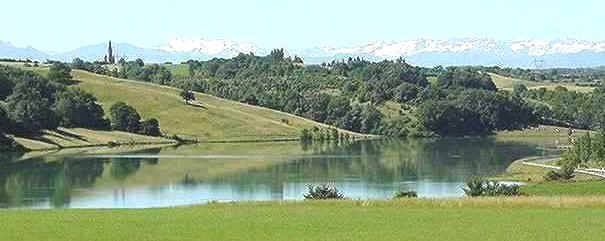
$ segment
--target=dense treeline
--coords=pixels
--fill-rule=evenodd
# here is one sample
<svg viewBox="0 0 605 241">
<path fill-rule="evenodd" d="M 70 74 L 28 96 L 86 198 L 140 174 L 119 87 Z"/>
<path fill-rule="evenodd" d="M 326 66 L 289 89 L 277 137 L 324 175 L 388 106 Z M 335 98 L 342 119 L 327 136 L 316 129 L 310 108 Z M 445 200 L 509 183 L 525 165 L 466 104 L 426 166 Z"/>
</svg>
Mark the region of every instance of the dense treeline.
<svg viewBox="0 0 605 241">
<path fill-rule="evenodd" d="M 382 134 L 392 136 L 425 135 L 456 135 L 483 134 L 498 130 L 522 128 L 536 123 L 537 119 L 533 111 L 523 99 L 504 92 L 498 92 L 495 85 L 486 73 L 467 68 L 422 68 L 409 65 L 402 59 L 392 61 L 370 62 L 357 57 L 317 65 L 305 66 L 299 57 L 287 57 L 282 49 L 275 49 L 267 56 L 256 56 L 252 54 L 242 54 L 230 59 L 214 59 L 207 61 L 187 61 L 190 77 L 177 80 L 164 65 L 147 65 L 141 60 L 119 62 L 118 67 L 106 73 L 118 77 L 174 86 L 189 91 L 198 91 L 229 99 L 291 113 L 348 130 L 364 133 Z M 400 104 L 399 116 L 388 116 L 384 114 L 383 108 L 388 102 Z M 436 77 L 434 83 L 429 83 L 427 76 Z M 96 69 L 91 67 L 82 67 L 87 70 Z"/>
<path fill-rule="evenodd" d="M 48 77 L 42 76 L 31 71 L 0 65 L 0 135 L 3 149 L 15 149 L 6 147 L 14 144 L 5 134 L 24 136 L 37 135 L 41 130 L 48 129 L 52 130 L 61 127 L 77 127 L 93 129 L 109 130 L 113 125 L 119 125 L 119 120 L 112 122 L 105 118 L 105 113 L 95 97 L 91 94 L 76 88 L 67 87 L 72 83 L 71 69 L 68 65 L 61 63 L 55 63 L 49 68 Z M 136 128 L 131 132 L 153 135 L 159 135 L 158 121 L 153 119 L 138 124 L 141 128 Z"/>
<path fill-rule="evenodd" d="M 597 88 L 589 93 L 583 93 L 574 91 L 570 91 L 563 87 L 559 86 L 552 90 L 548 90 L 545 88 L 527 90 L 526 88 L 519 88 L 517 95 L 537 101 L 533 104 L 536 112 L 539 116 L 543 118 L 545 123 L 549 123 L 568 126 L 585 129 L 596 129 L 604 126 L 605 122 L 605 111 L 602 106 L 605 106 L 605 89 L 601 88 Z"/>
<path fill-rule="evenodd" d="M 601 68 L 561 68 L 539 69 L 506 68 L 502 68 L 497 66 L 487 67 L 480 66 L 471 68 L 475 70 L 494 73 L 505 76 L 525 80 L 543 82 L 541 81 L 566 82 L 575 82 L 579 83 L 584 82 L 591 82 L 597 80 L 605 80 L 605 69 Z"/>
</svg>

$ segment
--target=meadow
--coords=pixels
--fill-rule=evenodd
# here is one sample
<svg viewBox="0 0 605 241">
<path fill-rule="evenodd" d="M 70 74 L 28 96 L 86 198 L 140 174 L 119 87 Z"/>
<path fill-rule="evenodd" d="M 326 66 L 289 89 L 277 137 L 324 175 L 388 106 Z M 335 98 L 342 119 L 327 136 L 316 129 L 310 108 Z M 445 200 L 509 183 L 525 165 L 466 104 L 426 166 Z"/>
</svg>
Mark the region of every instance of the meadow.
<svg viewBox="0 0 605 241">
<path fill-rule="evenodd" d="M 558 83 L 542 82 L 522 80 L 504 76 L 492 73 L 488 73 L 498 88 L 505 90 L 512 91 L 515 84 L 519 83 L 525 85 L 529 89 L 536 89 L 544 87 L 549 90 L 554 90 L 557 86 L 561 86 L 567 88 L 568 90 L 582 92 L 591 92 L 595 87 L 583 86 L 578 86 L 572 83 Z"/>
<path fill-rule="evenodd" d="M 580 198 L 493 198 L 434 200 L 352 201 L 259 202 L 255 203 L 212 203 L 207 205 L 171 208 L 126 210 L 0 210 L 0 217 L 4 224 L 0 226 L 0 240 L 166 240 L 450 240 L 454 241 L 479 240 L 601 240 L 605 233 L 601 223 L 605 215 L 605 199 L 592 197 Z"/>
</svg>

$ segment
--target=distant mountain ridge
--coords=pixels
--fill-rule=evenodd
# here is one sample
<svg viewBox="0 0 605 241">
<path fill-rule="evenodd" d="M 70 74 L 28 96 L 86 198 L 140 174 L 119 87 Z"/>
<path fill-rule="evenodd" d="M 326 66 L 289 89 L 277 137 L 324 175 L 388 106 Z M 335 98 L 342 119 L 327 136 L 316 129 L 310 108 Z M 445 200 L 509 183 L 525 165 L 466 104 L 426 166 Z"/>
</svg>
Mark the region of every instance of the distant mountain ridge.
<svg viewBox="0 0 605 241">
<path fill-rule="evenodd" d="M 361 45 L 346 47 L 332 47 L 328 46 L 286 51 L 291 55 L 301 56 L 307 64 L 315 64 L 352 57 L 360 57 L 374 61 L 379 61 L 385 59 L 396 59 L 402 57 L 412 64 L 429 67 L 439 65 L 447 66 L 454 65 L 497 65 L 505 67 L 543 68 L 554 67 L 589 67 L 605 65 L 605 41 L 591 41 L 571 39 L 543 40 L 514 40 L 506 41 L 483 38 L 466 38 L 445 40 L 423 39 L 396 41 L 376 41 Z M 230 58 L 236 56 L 240 53 L 253 53 L 257 55 L 266 55 L 271 51 L 259 47 L 255 44 L 226 40 L 196 39 L 182 39 L 176 38 L 159 47 L 149 48 L 138 47 L 127 43 L 114 44 L 114 49 L 118 57 L 125 57 L 130 60 L 142 57 L 146 62 L 179 62 L 191 59 L 204 60 L 215 58 Z M 6 42 L 0 42 L 0 57 L 39 59 L 38 60 L 50 59 L 69 61 L 76 57 L 91 61 L 101 60 L 107 47 L 106 43 L 84 46 L 71 51 L 55 54 L 45 53 L 30 47 L 24 48 L 16 47 Z"/>
</svg>

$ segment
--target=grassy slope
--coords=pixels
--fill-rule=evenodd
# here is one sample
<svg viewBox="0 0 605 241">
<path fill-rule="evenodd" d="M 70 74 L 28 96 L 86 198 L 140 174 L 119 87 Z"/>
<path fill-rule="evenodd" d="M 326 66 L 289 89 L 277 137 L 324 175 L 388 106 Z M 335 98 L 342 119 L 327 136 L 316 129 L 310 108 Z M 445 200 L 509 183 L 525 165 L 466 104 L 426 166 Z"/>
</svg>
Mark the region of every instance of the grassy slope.
<svg viewBox="0 0 605 241">
<path fill-rule="evenodd" d="M 547 88 L 552 90 L 558 86 L 562 86 L 570 90 L 581 92 L 590 92 L 595 88 L 593 87 L 581 86 L 577 86 L 573 84 L 564 84 L 550 83 L 530 81 L 523 80 L 507 77 L 492 73 L 488 73 L 492 78 L 494 82 L 499 89 L 512 90 L 515 83 L 519 83 L 523 84 L 530 89 L 535 89 L 543 87 Z"/>
<path fill-rule="evenodd" d="M 208 95 L 197 93 L 196 98 L 203 104 L 203 108 L 184 104 L 179 95 L 179 90 L 168 87 L 134 81 L 119 79 L 95 74 L 83 71 L 75 70 L 72 74 L 79 82 L 78 87 L 91 92 L 102 102 L 107 113 L 112 104 L 118 101 L 123 101 L 135 107 L 141 114 L 143 118 L 158 118 L 163 131 L 169 134 L 176 134 L 190 136 L 194 136 L 203 141 L 228 141 L 251 140 L 266 140 L 288 138 L 298 138 L 301 129 L 323 125 L 316 122 L 289 114 L 269 109 L 253 106 Z M 282 123 L 281 119 L 288 119 L 288 124 Z"/>
<path fill-rule="evenodd" d="M 189 207 L 137 210 L 44 210 L 0 211 L 0 219 L 4 220 L 0 228 L 0 240 L 150 240 L 421 240 L 449 240 L 453 241 L 484 240 L 550 240 L 602 240 L 605 235 L 602 223 L 605 212 L 605 199 L 599 198 L 516 198 L 512 199 L 488 199 L 369 201 L 286 202 L 215 204 Z"/>
</svg>

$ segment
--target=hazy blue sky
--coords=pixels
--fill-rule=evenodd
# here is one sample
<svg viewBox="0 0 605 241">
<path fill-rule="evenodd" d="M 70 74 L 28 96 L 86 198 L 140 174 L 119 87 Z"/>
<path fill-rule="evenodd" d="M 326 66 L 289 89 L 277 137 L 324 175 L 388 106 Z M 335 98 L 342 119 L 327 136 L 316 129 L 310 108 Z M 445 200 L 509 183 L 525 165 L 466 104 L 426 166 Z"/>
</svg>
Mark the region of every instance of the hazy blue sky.
<svg viewBox="0 0 605 241">
<path fill-rule="evenodd" d="M 111 39 L 117 42 L 127 42 L 144 47 L 157 46 L 175 37 L 221 39 L 228 39 L 253 42 L 265 48 L 281 47 L 294 48 L 303 48 L 323 45 L 344 46 L 375 40 L 397 40 L 422 38 L 433 38 L 444 39 L 466 37 L 486 37 L 503 40 L 524 38 L 551 39 L 570 37 L 589 40 L 605 40 L 605 0 L 570 1 L 542 0 L 439 1 L 435 0 L 401 1 L 376 0 L 366 1 L 330 1 L 326 0 L 286 1 L 241 1 L 227 0 L 205 1 L 151 1 L 117 0 L 90 1 L 78 0 L 49 1 L 3 1 L 1 5 L 3 24 L 0 28 L 0 40 L 9 41 L 18 46 L 30 45 L 43 50 L 62 51 L 89 44 L 95 44 Z"/>
</svg>

